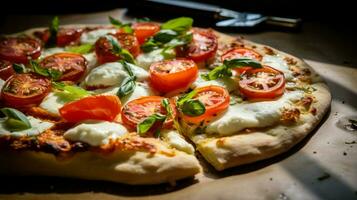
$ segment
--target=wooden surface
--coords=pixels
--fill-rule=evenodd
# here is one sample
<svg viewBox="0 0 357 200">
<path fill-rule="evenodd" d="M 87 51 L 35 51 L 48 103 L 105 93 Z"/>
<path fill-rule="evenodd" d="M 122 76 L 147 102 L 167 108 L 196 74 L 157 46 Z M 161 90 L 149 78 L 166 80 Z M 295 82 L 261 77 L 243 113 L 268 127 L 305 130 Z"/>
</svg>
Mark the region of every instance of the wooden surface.
<svg viewBox="0 0 357 200">
<path fill-rule="evenodd" d="M 13 199 L 101 199 L 105 200 L 114 199 L 237 199 L 357 199 L 357 133 L 346 131 L 335 126 L 342 117 L 357 115 L 357 63 L 355 34 L 347 29 L 338 29 L 322 24 L 312 22 L 305 23 L 301 33 L 268 32 L 249 34 L 242 34 L 248 39 L 261 43 L 269 45 L 304 59 L 319 73 L 324 77 L 332 92 L 333 100 L 330 111 L 321 124 L 310 137 L 305 140 L 290 151 L 275 158 L 221 172 L 217 172 L 200 174 L 193 179 L 180 181 L 175 187 L 165 184 L 154 186 L 130 186 L 107 182 L 78 180 L 74 179 L 41 177 L 0 177 L 0 199 L 8 200 Z M 25 16 L 13 15 L 3 19 L 0 28 L 0 33 L 9 33 L 21 31 L 33 27 L 47 25 L 52 16 Z M 90 24 L 107 23 L 107 16 L 120 17 L 125 20 L 132 19 L 124 15 L 123 10 L 112 10 L 107 12 L 60 16 L 61 24 L 71 24 L 86 23 Z"/>
</svg>

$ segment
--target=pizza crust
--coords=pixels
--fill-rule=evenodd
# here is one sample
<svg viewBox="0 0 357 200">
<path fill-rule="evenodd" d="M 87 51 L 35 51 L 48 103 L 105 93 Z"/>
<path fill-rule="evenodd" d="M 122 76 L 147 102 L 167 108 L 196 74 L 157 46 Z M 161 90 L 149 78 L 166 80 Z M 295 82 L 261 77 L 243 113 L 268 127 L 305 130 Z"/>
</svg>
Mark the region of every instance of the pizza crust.
<svg viewBox="0 0 357 200">
<path fill-rule="evenodd" d="M 152 153 L 145 151 L 116 150 L 108 153 L 104 153 L 92 151 L 78 152 L 72 156 L 67 158 L 58 157 L 53 154 L 43 152 L 27 151 L 16 152 L 12 151 L 0 151 L 0 174 L 13 175 L 42 175 L 49 176 L 72 177 L 93 180 L 104 180 L 129 184 L 135 185 L 140 184 L 157 184 L 165 182 L 173 182 L 177 180 L 193 176 L 202 170 L 196 157 L 178 150 L 169 148 L 163 142 L 156 139 L 147 138 L 146 142 L 153 145 L 158 149 L 156 153 Z"/>
</svg>

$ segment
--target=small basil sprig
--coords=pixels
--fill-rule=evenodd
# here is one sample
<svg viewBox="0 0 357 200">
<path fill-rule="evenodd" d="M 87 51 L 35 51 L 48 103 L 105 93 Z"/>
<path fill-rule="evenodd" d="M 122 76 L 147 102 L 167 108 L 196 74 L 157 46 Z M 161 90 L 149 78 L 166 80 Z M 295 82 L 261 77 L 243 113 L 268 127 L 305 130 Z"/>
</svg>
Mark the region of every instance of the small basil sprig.
<svg viewBox="0 0 357 200">
<path fill-rule="evenodd" d="M 134 90 L 136 86 L 136 77 L 133 72 L 130 66 L 127 62 L 123 61 L 119 61 L 123 66 L 124 68 L 127 72 L 129 76 L 124 79 L 121 84 L 117 92 L 117 96 L 120 98 L 124 97 L 132 93 Z"/>
<path fill-rule="evenodd" d="M 145 135 L 151 128 L 156 122 L 163 122 L 165 121 L 167 116 L 157 113 L 155 113 L 146 118 L 141 122 L 137 125 L 137 133 L 141 136 L 145 136 Z"/>
<path fill-rule="evenodd" d="M 188 17 L 180 17 L 178 18 L 172 19 L 168 21 L 161 25 L 161 29 L 169 29 L 179 33 L 185 32 L 189 30 L 192 26 L 193 22 L 193 19 Z"/>
<path fill-rule="evenodd" d="M 25 73 L 26 72 L 26 68 L 24 64 L 21 64 L 13 63 L 13 68 L 16 73 Z"/>
<path fill-rule="evenodd" d="M 131 25 L 132 24 L 128 23 L 125 24 L 118 20 L 110 16 L 109 15 L 109 20 L 112 25 L 123 30 L 126 33 L 128 33 L 132 34 L 133 32 L 133 28 L 132 30 Z"/>
<path fill-rule="evenodd" d="M 262 68 L 262 65 L 257 61 L 252 59 L 244 58 L 237 58 L 239 59 L 225 60 L 223 63 L 223 64 L 217 67 L 216 67 L 207 74 L 205 74 L 201 75 L 202 78 L 206 80 L 215 80 L 219 78 L 228 77 L 232 76 L 232 71 L 230 71 L 234 68 L 238 68 L 246 66 L 249 66 L 255 68 Z"/>
<path fill-rule="evenodd" d="M 182 96 L 177 100 L 177 106 L 182 113 L 189 116 L 196 117 L 194 116 L 199 116 L 205 113 L 206 110 L 204 105 L 201 101 L 197 99 L 193 99 L 193 97 L 198 93 L 196 92 L 198 91 L 194 90 Z"/>
<path fill-rule="evenodd" d="M 56 89 L 56 94 L 64 98 L 69 101 L 72 101 L 88 96 L 92 94 L 88 91 L 82 88 L 77 86 L 67 85 L 61 82 L 52 82 L 52 86 Z"/>
<path fill-rule="evenodd" d="M 6 108 L 1 108 L 0 111 L 6 116 L 6 120 L 4 122 L 6 130 L 7 129 L 10 131 L 18 131 L 25 130 L 31 128 L 31 125 L 27 117 L 21 112 L 15 109 L 4 107 Z"/>
<path fill-rule="evenodd" d="M 55 16 L 51 22 L 50 26 L 49 27 L 49 33 L 50 33 L 48 41 L 46 43 L 46 47 L 51 47 L 56 46 L 57 40 L 57 35 L 59 28 L 59 20 L 58 16 Z"/>
<path fill-rule="evenodd" d="M 117 39 L 110 35 L 105 35 L 106 39 L 109 41 L 112 46 L 112 53 L 122 58 L 123 58 L 123 60 L 130 63 L 135 64 L 135 60 L 134 58 L 129 51 L 121 47 L 117 40 Z"/>
<path fill-rule="evenodd" d="M 94 49 L 94 45 L 92 44 L 81 44 L 83 45 L 75 46 L 71 46 L 66 48 L 66 51 L 74 53 L 85 54 L 89 53 L 90 52 Z"/>
<path fill-rule="evenodd" d="M 62 76 L 62 72 L 54 69 L 41 67 L 39 63 L 38 62 L 34 60 L 30 60 L 30 66 L 31 66 L 34 73 L 47 77 L 51 78 L 53 80 L 57 80 Z"/>
</svg>

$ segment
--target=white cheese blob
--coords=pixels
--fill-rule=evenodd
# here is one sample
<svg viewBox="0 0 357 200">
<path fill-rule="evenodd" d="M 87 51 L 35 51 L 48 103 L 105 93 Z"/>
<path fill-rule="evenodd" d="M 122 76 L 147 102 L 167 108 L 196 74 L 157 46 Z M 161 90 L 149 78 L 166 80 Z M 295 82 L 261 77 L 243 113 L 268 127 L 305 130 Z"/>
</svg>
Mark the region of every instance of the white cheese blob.
<svg viewBox="0 0 357 200">
<path fill-rule="evenodd" d="M 206 132 L 210 134 L 216 133 L 220 135 L 231 135 L 237 133 L 237 132 L 246 128 L 265 127 L 273 125 L 279 121 L 281 116 L 281 112 L 283 108 L 291 106 L 292 102 L 299 100 L 303 97 L 303 91 L 294 91 L 292 92 L 286 92 L 283 96 L 276 100 L 270 101 L 266 101 L 249 103 L 237 104 L 229 106 L 228 110 L 223 114 L 213 121 L 207 125 Z"/>
<path fill-rule="evenodd" d="M 194 149 L 192 145 L 185 140 L 176 130 L 164 130 L 159 134 L 161 134 L 165 141 L 171 146 L 177 149 L 178 150 L 185 152 L 189 154 L 193 154 L 194 153 Z"/>
<path fill-rule="evenodd" d="M 161 54 L 162 50 L 163 49 L 159 49 L 146 53 L 140 54 L 140 55 L 136 57 L 138 65 L 143 68 L 147 70 L 148 70 L 151 64 L 155 62 L 161 61 L 165 59 L 163 55 Z M 167 53 L 173 53 L 173 49 L 172 52 L 168 51 Z"/>
<path fill-rule="evenodd" d="M 72 141 L 77 141 L 86 143 L 91 145 L 92 146 L 98 146 L 108 144 L 109 140 L 117 138 L 127 133 L 128 133 L 127 129 L 123 126 L 120 124 L 111 122 L 103 121 L 88 121 L 80 124 L 68 130 L 64 133 L 64 138 L 69 140 Z"/>
<path fill-rule="evenodd" d="M 53 123 L 48 122 L 37 119 L 31 116 L 29 116 L 27 117 L 31 125 L 31 128 L 25 130 L 19 131 L 11 132 L 7 130 L 4 121 L 1 121 L 0 124 L 0 136 L 3 135 L 8 135 L 16 137 L 27 136 L 33 136 L 38 135 L 44 131 L 48 129 L 52 126 L 53 126 Z"/>
<path fill-rule="evenodd" d="M 43 49 L 42 54 L 41 52 L 41 57 L 39 58 L 43 58 L 54 54 L 57 53 L 65 52 L 65 49 L 60 47 L 52 47 L 54 48 L 49 48 Z"/>
<path fill-rule="evenodd" d="M 92 69 L 97 66 L 97 58 L 94 52 L 90 52 L 92 53 L 84 54 L 83 55 L 86 59 L 88 63 L 87 68 L 88 73 L 91 69 Z"/>
<path fill-rule="evenodd" d="M 113 34 L 117 32 L 117 30 L 116 29 L 102 28 L 103 29 L 98 29 L 86 32 L 83 33 L 80 38 L 80 43 L 83 44 L 94 44 L 99 38 L 108 34 L 111 33 Z"/>
<path fill-rule="evenodd" d="M 64 104 L 68 102 L 68 101 L 63 98 L 62 98 L 56 94 L 52 92 L 45 97 L 39 106 L 40 107 L 52 114 L 59 116 L 59 110 Z"/>
<path fill-rule="evenodd" d="M 265 65 L 267 65 L 276 69 L 284 73 L 285 79 L 288 80 L 292 80 L 293 78 L 292 72 L 293 71 L 289 70 L 289 67 L 285 60 L 280 56 L 276 55 L 265 55 L 262 60 L 262 63 Z"/>
<path fill-rule="evenodd" d="M 121 98 L 121 103 L 124 104 L 130 101 L 141 97 L 148 96 L 152 96 L 157 95 L 157 92 L 150 88 L 147 83 L 136 82 L 136 86 L 133 92 L 130 94 L 126 96 Z M 95 92 L 97 94 L 116 95 L 118 91 L 119 87 L 110 87 L 112 88 L 103 89 L 99 89 L 92 91 Z"/>
<path fill-rule="evenodd" d="M 5 81 L 0 78 L 0 91 L 1 91 L 5 83 Z"/>
<path fill-rule="evenodd" d="M 220 86 L 225 88 L 230 92 L 235 91 L 238 89 L 238 85 L 237 81 L 231 78 L 221 78 L 214 80 L 207 81 L 202 78 L 201 76 L 202 74 L 206 74 L 210 71 L 205 69 L 200 69 L 199 71 L 199 75 L 195 81 L 195 82 L 192 83 L 191 88 L 201 87 L 214 85 L 216 86 Z"/>
<path fill-rule="evenodd" d="M 87 75 L 83 83 L 81 83 L 85 86 L 116 86 L 120 85 L 123 80 L 127 77 L 129 76 L 127 72 L 124 68 L 122 64 L 118 62 L 113 62 L 109 63 L 106 63 L 95 68 Z M 148 72 L 141 68 L 135 65 L 131 64 L 129 64 L 134 74 L 137 78 L 137 81 L 143 81 L 148 78 L 149 75 Z"/>
</svg>

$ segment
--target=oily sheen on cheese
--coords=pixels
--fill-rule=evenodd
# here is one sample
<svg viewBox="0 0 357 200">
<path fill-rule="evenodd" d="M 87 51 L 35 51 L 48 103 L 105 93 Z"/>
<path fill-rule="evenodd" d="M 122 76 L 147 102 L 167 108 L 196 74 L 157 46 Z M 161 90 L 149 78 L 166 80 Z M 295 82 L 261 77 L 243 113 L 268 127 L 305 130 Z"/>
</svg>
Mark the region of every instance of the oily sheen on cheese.
<svg viewBox="0 0 357 200">
<path fill-rule="evenodd" d="M 246 128 L 261 127 L 267 127 L 273 125 L 278 122 L 281 116 L 281 109 L 288 107 L 295 101 L 300 100 L 303 96 L 303 91 L 294 91 L 292 92 L 286 92 L 283 96 L 276 100 L 250 103 L 241 104 L 237 104 L 229 106 L 228 110 L 218 118 L 207 125 L 206 132 L 209 134 L 218 134 L 223 136 L 230 135 L 234 134 Z"/>
<path fill-rule="evenodd" d="M 162 50 L 163 49 L 156 49 L 158 50 L 154 50 L 148 53 L 143 53 L 136 57 L 139 66 L 147 70 L 148 70 L 151 64 L 155 62 L 161 61 L 165 59 L 163 55 L 161 54 Z"/>
<path fill-rule="evenodd" d="M 92 146 L 98 146 L 103 145 L 108 143 L 110 139 L 114 139 L 127 133 L 128 133 L 127 129 L 123 126 L 120 124 L 111 122 L 103 121 L 87 121 L 89 122 L 84 122 L 66 131 L 64 134 L 65 139 L 67 139 L 71 141 L 77 141 L 86 143 L 91 145 Z"/>
<path fill-rule="evenodd" d="M 18 131 L 11 132 L 7 130 L 5 125 L 4 122 L 0 122 L 0 136 L 3 135 L 10 135 L 15 137 L 28 136 L 33 136 L 38 135 L 52 126 L 53 126 L 53 123 L 43 121 L 35 118 L 31 116 L 29 116 L 27 117 L 31 125 L 31 128 L 26 130 Z"/>
<path fill-rule="evenodd" d="M 40 107 L 44 109 L 50 113 L 55 115 L 59 115 L 59 110 L 64 104 L 68 102 L 63 98 L 62 98 L 53 92 L 51 92 L 44 98 L 42 102 L 39 106 Z"/>
<path fill-rule="evenodd" d="M 284 73 L 285 79 L 289 81 L 293 79 L 292 71 L 290 70 L 287 64 L 283 58 L 278 55 L 265 55 L 262 60 L 262 63 L 265 65 L 267 65 L 276 69 Z"/>
<path fill-rule="evenodd" d="M 106 63 L 95 68 L 87 75 L 83 83 L 84 86 L 119 86 L 124 79 L 129 76 L 128 74 L 125 70 L 122 64 L 118 62 L 112 62 L 110 63 Z M 130 65 L 130 66 L 134 74 L 137 78 L 137 81 L 143 81 L 147 79 L 149 75 L 149 73 L 143 69 L 135 65 L 131 64 Z"/>
<path fill-rule="evenodd" d="M 185 140 L 178 132 L 177 130 L 164 130 L 159 134 L 161 134 L 165 141 L 173 147 L 181 151 L 185 152 L 189 154 L 193 154 L 194 153 L 194 149 L 192 145 Z"/>
</svg>

